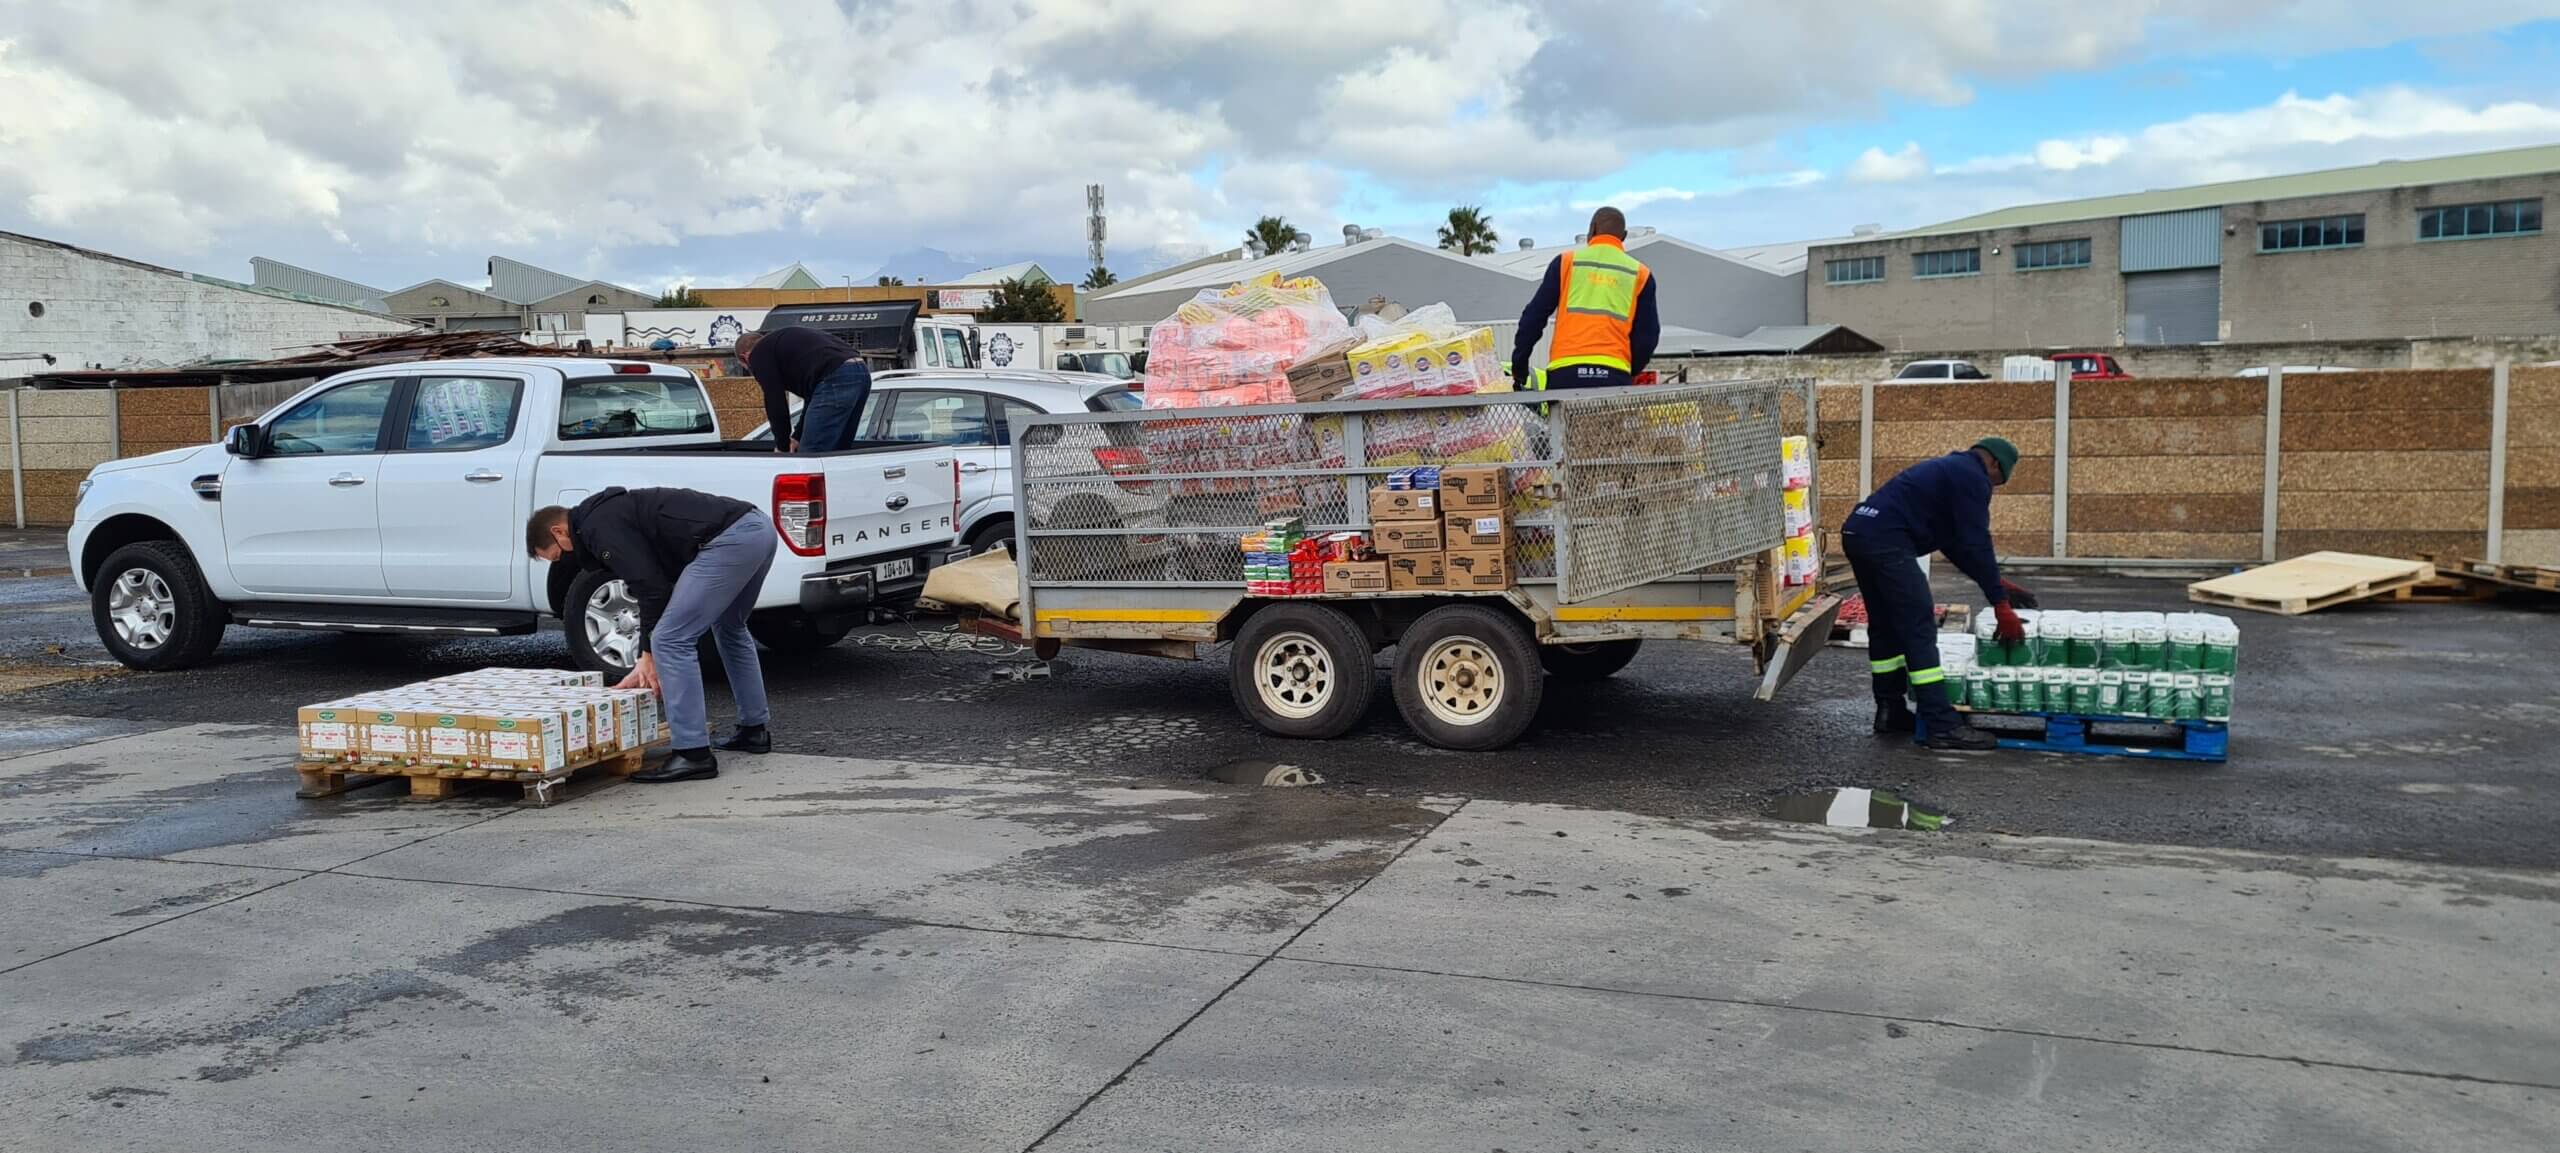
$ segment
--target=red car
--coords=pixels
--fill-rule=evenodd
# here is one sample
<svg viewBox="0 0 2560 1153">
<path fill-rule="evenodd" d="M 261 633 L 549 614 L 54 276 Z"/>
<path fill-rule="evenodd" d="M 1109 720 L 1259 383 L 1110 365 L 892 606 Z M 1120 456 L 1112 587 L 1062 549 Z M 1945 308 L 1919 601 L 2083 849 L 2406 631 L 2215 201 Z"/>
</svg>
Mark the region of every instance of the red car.
<svg viewBox="0 0 2560 1153">
<path fill-rule="evenodd" d="M 2104 354 L 2080 352 L 2071 352 L 2051 355 L 2058 376 L 2067 374 L 2067 379 L 2074 381 L 2132 379 L 2131 374 L 2125 371 L 2114 357 Z"/>
</svg>

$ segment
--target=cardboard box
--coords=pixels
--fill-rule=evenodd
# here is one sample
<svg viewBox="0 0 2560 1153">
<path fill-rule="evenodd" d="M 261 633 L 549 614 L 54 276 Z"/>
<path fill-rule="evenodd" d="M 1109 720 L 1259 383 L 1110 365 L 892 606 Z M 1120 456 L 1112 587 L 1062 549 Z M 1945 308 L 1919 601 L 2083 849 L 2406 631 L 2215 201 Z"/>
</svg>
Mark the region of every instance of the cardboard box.
<svg viewBox="0 0 2560 1153">
<path fill-rule="evenodd" d="M 1372 547 L 1376 552 L 1390 556 L 1424 552 L 1437 553 L 1443 548 L 1442 522 L 1434 519 L 1414 521 L 1388 521 L 1375 526 Z"/>
<path fill-rule="evenodd" d="M 1434 520 L 1441 514 L 1435 490 L 1395 490 L 1372 488 L 1369 495 L 1370 520 L 1375 524 L 1396 521 Z"/>
<path fill-rule="evenodd" d="M 1510 587 L 1513 582 L 1506 554 L 1502 551 L 1453 550 L 1443 555 L 1448 589 L 1469 591 L 1498 591 Z"/>
<path fill-rule="evenodd" d="M 1387 562 L 1390 591 L 1429 591 L 1445 589 L 1448 585 L 1444 554 L 1435 552 L 1391 556 Z"/>
<path fill-rule="evenodd" d="M 482 763 L 490 768 L 543 773 L 558 772 L 566 767 L 565 721 L 562 714 L 533 706 L 520 709 L 492 708 L 473 714 L 483 742 Z"/>
<path fill-rule="evenodd" d="M 298 748 L 300 758 L 307 761 L 352 761 L 360 758 L 363 751 L 362 734 L 357 710 L 334 703 L 302 707 L 297 714 Z"/>
<path fill-rule="evenodd" d="M 1509 540 L 1508 520 L 1498 513 L 1468 512 L 1452 512 L 1445 517 L 1444 547 L 1450 550 L 1485 550 L 1500 551 L 1507 548 Z"/>
<path fill-rule="evenodd" d="M 1363 562 L 1329 562 L 1324 569 L 1324 591 L 1328 593 L 1364 593 L 1388 591 L 1390 587 L 1389 576 L 1389 561 L 1367 561 Z"/>
<path fill-rule="evenodd" d="M 1442 471 L 1440 485 L 1441 507 L 1445 514 L 1466 511 L 1502 511 L 1505 505 L 1503 488 L 1504 470 L 1500 468 L 1470 467 L 1466 468 L 1446 468 Z"/>
<path fill-rule="evenodd" d="M 1348 354 L 1357 343 L 1356 338 L 1343 338 L 1310 352 L 1302 357 L 1287 370 L 1287 380 L 1293 398 L 1300 403 L 1315 403 L 1331 399 L 1351 383 L 1354 377 Z"/>
</svg>

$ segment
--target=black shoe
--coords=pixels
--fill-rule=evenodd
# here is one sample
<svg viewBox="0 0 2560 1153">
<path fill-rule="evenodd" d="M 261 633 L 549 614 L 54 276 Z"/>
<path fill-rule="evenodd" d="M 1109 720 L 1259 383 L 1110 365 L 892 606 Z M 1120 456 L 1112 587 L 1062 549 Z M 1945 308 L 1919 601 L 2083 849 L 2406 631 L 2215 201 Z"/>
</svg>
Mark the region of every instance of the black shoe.
<svg viewBox="0 0 2560 1153">
<path fill-rule="evenodd" d="M 772 744 L 768 726 L 739 726 L 726 738 L 716 743 L 714 747 L 720 750 L 753 754 L 765 754 L 771 752 Z"/>
<path fill-rule="evenodd" d="M 1873 732 L 1878 735 L 1912 734 L 1916 729 L 1915 715 L 1906 707 L 1879 705 L 1873 721 Z"/>
<path fill-rule="evenodd" d="M 677 750 L 659 766 L 631 774 L 628 779 L 641 783 L 664 783 L 696 779 L 716 778 L 718 774 L 717 758 L 706 748 Z"/>
<path fill-rule="evenodd" d="M 1949 729 L 1933 732 L 1925 739 L 1924 746 L 1929 749 L 1943 751 L 1982 751 L 1996 749 L 1998 745 L 1998 738 L 1992 734 L 1968 725 L 1961 724 Z"/>
</svg>

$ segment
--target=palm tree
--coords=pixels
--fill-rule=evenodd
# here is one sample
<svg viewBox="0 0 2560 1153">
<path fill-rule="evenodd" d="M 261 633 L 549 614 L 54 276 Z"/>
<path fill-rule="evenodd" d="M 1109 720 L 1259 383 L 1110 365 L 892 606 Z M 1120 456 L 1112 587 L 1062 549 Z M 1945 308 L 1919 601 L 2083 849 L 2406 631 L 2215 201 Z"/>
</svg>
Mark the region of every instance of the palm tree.
<svg viewBox="0 0 2560 1153">
<path fill-rule="evenodd" d="M 1449 209 L 1447 221 L 1439 230 L 1439 247 L 1467 256 L 1491 254 L 1495 252 L 1500 238 L 1491 225 L 1490 219 L 1478 206 L 1462 206 Z"/>
<path fill-rule="evenodd" d="M 1081 287 L 1088 290 L 1096 290 L 1117 284 L 1117 277 L 1107 267 L 1097 264 L 1089 272 L 1082 282 Z"/>
<path fill-rule="evenodd" d="M 1307 234 L 1279 216 L 1266 216 L 1259 219 L 1246 234 L 1245 247 L 1257 255 L 1272 255 L 1288 251 L 1310 239 Z"/>
</svg>

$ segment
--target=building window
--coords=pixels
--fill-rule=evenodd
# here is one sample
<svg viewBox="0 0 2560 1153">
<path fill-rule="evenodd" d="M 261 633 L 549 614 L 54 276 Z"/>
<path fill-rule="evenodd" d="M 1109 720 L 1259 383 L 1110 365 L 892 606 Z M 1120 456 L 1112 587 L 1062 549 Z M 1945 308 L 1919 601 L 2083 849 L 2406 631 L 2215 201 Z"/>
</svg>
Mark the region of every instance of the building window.
<svg viewBox="0 0 2560 1153">
<path fill-rule="evenodd" d="M 1957 250 L 1915 253 L 1913 259 L 1913 275 L 1917 278 L 1929 278 L 1977 275 L 1980 271 L 1980 248 L 1968 248 Z"/>
<path fill-rule="evenodd" d="M 2260 224 L 2260 253 L 2357 247 L 2365 241 L 2365 219 L 2362 213 L 2291 221 L 2265 221 Z"/>
<path fill-rule="evenodd" d="M 40 301 L 30 301 L 27 306 L 28 313 L 31 318 L 40 319 L 46 315 L 46 306 Z"/>
<path fill-rule="evenodd" d="M 2538 198 L 2483 204 L 2452 206 L 2423 210 L 2419 217 L 2419 240 L 2453 239 L 2508 235 L 2532 235 L 2541 232 L 2542 203 Z"/>
<path fill-rule="evenodd" d="M 2091 241 L 2085 238 L 2020 244 L 2015 248 L 2016 268 L 2021 271 L 2088 267 L 2091 262 Z"/>
<path fill-rule="evenodd" d="M 1885 279 L 1884 258 L 1880 256 L 1870 256 L 1826 261 L 1826 282 L 1835 285 L 1877 282 Z"/>
</svg>

